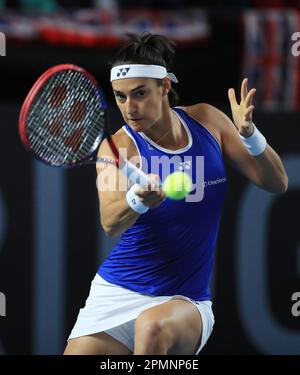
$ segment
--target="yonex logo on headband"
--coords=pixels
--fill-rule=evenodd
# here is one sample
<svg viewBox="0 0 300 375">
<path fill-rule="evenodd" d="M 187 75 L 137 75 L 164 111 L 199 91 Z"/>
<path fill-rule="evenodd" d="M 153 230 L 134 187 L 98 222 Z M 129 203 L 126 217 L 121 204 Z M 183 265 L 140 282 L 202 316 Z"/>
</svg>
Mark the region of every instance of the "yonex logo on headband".
<svg viewBox="0 0 300 375">
<path fill-rule="evenodd" d="M 170 78 L 172 82 L 178 83 L 176 76 L 172 73 L 168 73 L 166 68 L 162 66 L 156 65 L 131 64 L 131 65 L 122 65 L 116 66 L 111 69 L 111 74 L 110 81 L 128 78 L 153 78 L 162 79 L 166 77 Z"/>
<path fill-rule="evenodd" d="M 130 67 L 126 68 L 120 68 L 118 74 L 117 72 L 117 77 L 125 77 L 130 69 Z"/>
</svg>

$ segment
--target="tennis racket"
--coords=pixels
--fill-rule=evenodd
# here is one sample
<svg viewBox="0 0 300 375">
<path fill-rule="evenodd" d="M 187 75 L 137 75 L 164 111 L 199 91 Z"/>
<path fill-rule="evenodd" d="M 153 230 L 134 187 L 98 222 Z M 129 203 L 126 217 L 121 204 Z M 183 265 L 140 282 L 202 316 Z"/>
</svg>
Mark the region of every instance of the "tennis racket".
<svg viewBox="0 0 300 375">
<path fill-rule="evenodd" d="M 81 67 L 71 64 L 61 64 L 53 67 L 44 72 L 38 79 L 29 92 L 22 105 L 19 117 L 19 134 L 23 143 L 37 158 L 51 166 L 62 167 L 73 167 L 97 162 L 115 164 L 129 179 L 133 183 L 137 183 L 142 186 L 149 186 L 149 178 L 146 174 L 126 159 L 122 158 L 111 136 L 106 119 L 107 106 L 104 95 L 93 75 Z M 116 160 L 96 157 L 96 153 L 99 145 L 104 138 L 106 138 Z"/>
</svg>

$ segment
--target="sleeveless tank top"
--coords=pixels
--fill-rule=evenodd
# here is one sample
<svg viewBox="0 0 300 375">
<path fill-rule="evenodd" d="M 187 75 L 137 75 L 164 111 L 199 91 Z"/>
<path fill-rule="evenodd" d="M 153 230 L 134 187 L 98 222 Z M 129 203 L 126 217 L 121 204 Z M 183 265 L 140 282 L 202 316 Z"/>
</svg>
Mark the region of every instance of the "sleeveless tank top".
<svg viewBox="0 0 300 375">
<path fill-rule="evenodd" d="M 141 132 L 134 132 L 128 125 L 122 126 L 126 133 L 133 139 L 142 160 L 142 169 L 147 173 L 158 173 L 162 182 L 165 177 L 165 172 L 184 171 L 192 177 L 194 190 L 184 199 L 179 201 L 167 199 L 157 208 L 150 209 L 139 217 L 136 222 L 121 235 L 120 240 L 99 268 L 98 272 L 101 277 L 110 282 L 140 293 L 158 296 L 184 295 L 195 300 L 210 300 L 211 296 L 209 285 L 219 224 L 227 187 L 226 176 L 221 150 L 219 144 L 210 132 L 196 120 L 192 118 L 183 110 L 175 107 L 173 109 L 179 118 L 187 133 L 189 141 L 186 147 L 174 151 L 163 148 L 158 145 Z"/>
</svg>

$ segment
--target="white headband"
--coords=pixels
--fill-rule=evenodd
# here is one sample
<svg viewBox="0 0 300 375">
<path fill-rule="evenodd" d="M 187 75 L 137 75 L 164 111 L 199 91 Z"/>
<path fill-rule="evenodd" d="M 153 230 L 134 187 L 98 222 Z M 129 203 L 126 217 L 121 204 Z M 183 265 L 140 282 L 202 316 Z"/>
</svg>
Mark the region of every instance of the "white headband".
<svg viewBox="0 0 300 375">
<path fill-rule="evenodd" d="M 110 81 L 128 78 L 136 78 L 140 77 L 147 78 L 153 78 L 162 79 L 168 76 L 173 83 L 178 83 L 176 76 L 172 73 L 168 73 L 165 67 L 157 65 L 153 65 L 131 64 L 122 65 L 116 66 L 111 69 L 111 74 Z"/>
</svg>

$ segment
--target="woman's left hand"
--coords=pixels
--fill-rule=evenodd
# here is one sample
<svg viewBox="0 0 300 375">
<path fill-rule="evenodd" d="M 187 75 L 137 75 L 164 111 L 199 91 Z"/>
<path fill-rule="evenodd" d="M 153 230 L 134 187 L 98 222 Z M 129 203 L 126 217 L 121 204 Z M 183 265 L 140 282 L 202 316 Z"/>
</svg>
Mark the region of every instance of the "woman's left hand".
<svg viewBox="0 0 300 375">
<path fill-rule="evenodd" d="M 251 104 L 256 90 L 257 89 L 253 88 L 248 92 L 247 85 L 248 79 L 246 78 L 242 80 L 241 91 L 241 100 L 239 105 L 236 99 L 235 91 L 232 87 L 228 91 L 228 95 L 229 99 L 234 123 L 238 130 L 240 134 L 246 137 L 251 136 L 254 130 L 254 125 L 252 121 L 252 113 L 255 107 Z"/>
</svg>

